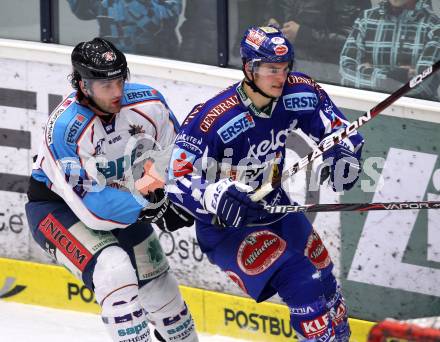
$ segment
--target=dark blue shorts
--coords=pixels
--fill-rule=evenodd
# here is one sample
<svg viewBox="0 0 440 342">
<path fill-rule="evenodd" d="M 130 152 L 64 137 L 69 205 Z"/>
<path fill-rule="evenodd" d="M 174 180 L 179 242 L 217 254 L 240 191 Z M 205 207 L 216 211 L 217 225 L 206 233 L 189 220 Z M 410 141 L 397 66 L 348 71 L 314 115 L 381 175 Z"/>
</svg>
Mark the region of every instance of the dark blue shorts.
<svg viewBox="0 0 440 342">
<path fill-rule="evenodd" d="M 206 253 L 211 262 L 218 266 L 249 295 L 258 302 L 264 301 L 274 295 L 278 290 L 271 287 L 270 281 L 275 272 L 286 262 L 298 265 L 295 269 L 297 279 L 308 279 L 319 269 L 323 277 L 331 271 L 333 266 L 328 253 L 317 233 L 313 230 L 312 226 L 304 214 L 288 214 L 279 221 L 271 224 L 253 227 L 239 228 L 223 228 L 198 222 L 196 224 L 197 237 L 202 250 Z"/>
</svg>

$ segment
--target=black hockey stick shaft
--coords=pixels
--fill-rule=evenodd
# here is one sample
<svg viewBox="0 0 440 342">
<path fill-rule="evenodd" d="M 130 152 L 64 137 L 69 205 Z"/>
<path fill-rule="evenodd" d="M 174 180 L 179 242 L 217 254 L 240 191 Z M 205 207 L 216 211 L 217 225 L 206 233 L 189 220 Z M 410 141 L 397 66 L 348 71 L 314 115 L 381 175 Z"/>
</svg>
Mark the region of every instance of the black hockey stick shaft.
<svg viewBox="0 0 440 342">
<path fill-rule="evenodd" d="M 440 201 L 418 201 L 416 202 L 399 202 L 377 203 L 358 203 L 336 204 L 319 204 L 297 205 L 289 205 L 265 206 L 265 209 L 270 213 L 278 214 L 300 212 L 316 212 L 349 211 L 362 211 L 389 210 L 399 210 L 422 209 L 440 209 Z"/>
<path fill-rule="evenodd" d="M 353 132 L 364 125 L 379 114 L 397 100 L 409 91 L 420 84 L 439 69 L 440 69 L 440 61 L 438 61 L 426 69 L 420 74 L 414 77 L 407 83 L 386 98 L 374 107 L 351 123 L 344 129 L 334 133 L 334 134 L 324 140 L 324 143 L 322 143 L 306 156 L 302 158 L 288 169 L 284 171 L 280 177 L 273 179 L 272 183 L 263 184 L 251 197 L 252 201 L 257 201 L 263 198 L 274 189 L 279 186 L 285 179 L 290 177 L 319 157 L 323 152 L 329 150 L 344 139 Z"/>
</svg>

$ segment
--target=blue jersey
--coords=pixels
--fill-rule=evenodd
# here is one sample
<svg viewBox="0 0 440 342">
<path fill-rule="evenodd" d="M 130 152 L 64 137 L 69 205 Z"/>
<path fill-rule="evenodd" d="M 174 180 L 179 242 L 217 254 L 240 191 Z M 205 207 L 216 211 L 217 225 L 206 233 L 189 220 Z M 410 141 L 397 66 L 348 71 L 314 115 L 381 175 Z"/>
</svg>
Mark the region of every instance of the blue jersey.
<svg viewBox="0 0 440 342">
<path fill-rule="evenodd" d="M 68 96 L 49 117 L 37 159 L 33 166 L 32 177 L 36 180 L 42 182 L 65 201 L 80 220 L 89 228 L 100 230 L 107 230 L 126 227 L 136 221 L 140 212 L 148 203 L 139 193 L 134 191 L 134 182 L 142 176 L 144 163 L 147 155 L 153 150 L 160 150 L 172 144 L 178 129 L 178 124 L 162 96 L 157 90 L 145 85 L 125 83 L 121 111 L 106 120 L 78 101 L 75 92 Z"/>
<path fill-rule="evenodd" d="M 299 129 L 317 143 L 333 133 L 347 126 L 349 122 L 321 87 L 307 75 L 294 72 L 289 74 L 281 96 L 266 110 L 262 111 L 254 106 L 243 90 L 241 83 L 237 83 L 203 104 L 196 106 L 184 121 L 180 132 L 176 138 L 169 169 L 169 194 L 171 199 L 191 211 L 198 221 L 209 224 L 214 223 L 215 217 L 204 208 L 204 193 L 206 186 L 222 178 L 229 177 L 256 188 L 269 181 L 269 177 L 277 177 L 282 174 L 286 155 L 286 139 L 293 130 Z M 274 205 L 291 203 L 281 186 L 263 199 L 264 204 Z M 343 141 L 354 152 L 359 152 L 364 140 L 360 134 L 355 132 Z M 264 222 L 255 222 L 255 225 L 272 222 L 282 217 L 273 216 Z"/>
</svg>

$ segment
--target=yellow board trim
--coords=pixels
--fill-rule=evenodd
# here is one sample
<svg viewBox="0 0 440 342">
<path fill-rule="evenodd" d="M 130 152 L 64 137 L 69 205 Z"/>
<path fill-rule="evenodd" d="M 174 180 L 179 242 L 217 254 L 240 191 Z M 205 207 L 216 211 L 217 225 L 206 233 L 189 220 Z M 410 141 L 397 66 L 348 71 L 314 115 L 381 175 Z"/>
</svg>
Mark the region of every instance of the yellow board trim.
<svg viewBox="0 0 440 342">
<path fill-rule="evenodd" d="M 287 307 L 282 305 L 268 302 L 258 304 L 251 299 L 195 288 L 180 286 L 183 296 L 189 307 L 194 318 L 198 331 L 213 334 L 218 334 L 253 341 L 277 341 L 296 340 L 289 324 L 289 313 Z M 99 313 L 100 309 L 94 298 L 93 293 L 84 286 L 82 282 L 77 279 L 63 267 L 10 259 L 0 258 L 0 300 L 45 306 L 60 309 L 94 313 Z M 350 319 L 352 331 L 351 342 L 366 342 L 369 330 L 376 323 L 354 319 Z"/>
</svg>

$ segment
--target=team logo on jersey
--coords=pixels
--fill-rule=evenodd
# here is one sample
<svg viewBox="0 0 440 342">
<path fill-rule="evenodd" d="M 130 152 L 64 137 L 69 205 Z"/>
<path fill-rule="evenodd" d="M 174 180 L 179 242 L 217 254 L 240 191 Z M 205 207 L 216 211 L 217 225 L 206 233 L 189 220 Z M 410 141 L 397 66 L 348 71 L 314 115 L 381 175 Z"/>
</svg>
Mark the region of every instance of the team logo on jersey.
<svg viewBox="0 0 440 342">
<path fill-rule="evenodd" d="M 300 323 L 303 334 L 307 339 L 318 339 L 319 337 L 323 337 L 323 335 L 330 334 L 331 328 L 329 325 L 329 315 L 330 314 L 326 313 L 312 320 L 303 321 Z"/>
<path fill-rule="evenodd" d="M 67 144 L 71 145 L 75 145 L 79 136 L 81 131 L 81 127 L 83 127 L 86 122 L 86 117 L 80 113 L 76 114 L 75 118 L 70 121 L 67 127 L 67 129 L 64 137 Z"/>
<path fill-rule="evenodd" d="M 225 112 L 239 104 L 239 101 L 237 95 L 233 95 L 221 102 L 215 106 L 206 114 L 201 123 L 200 126 L 201 131 L 208 132 L 217 119 L 222 116 Z"/>
<path fill-rule="evenodd" d="M 319 235 L 313 230 L 308 239 L 306 247 L 304 253 L 309 259 L 317 269 L 322 269 L 326 267 L 331 263 L 331 259 L 328 252 L 321 239 Z"/>
<path fill-rule="evenodd" d="M 318 93 L 321 100 L 324 100 L 325 96 L 325 93 L 321 86 L 312 79 L 307 77 L 295 75 L 289 75 L 287 79 L 287 83 L 292 86 L 298 84 L 305 84 L 309 86 L 314 88 Z"/>
<path fill-rule="evenodd" d="M 245 286 L 243 281 L 242 280 L 235 272 L 229 270 L 225 271 L 225 272 L 233 282 L 239 286 L 243 292 L 247 294 L 248 292 Z"/>
<path fill-rule="evenodd" d="M 134 246 L 133 250 L 138 272 L 138 276 L 140 280 L 146 280 L 155 278 L 159 275 L 164 273 L 168 268 L 169 270 L 169 265 L 159 241 L 157 236 L 155 234 L 151 234 L 147 239 Z"/>
<path fill-rule="evenodd" d="M 343 126 L 343 123 L 339 117 L 333 112 L 332 111 L 331 118 L 331 127 L 332 129 L 337 128 L 339 128 Z"/>
<path fill-rule="evenodd" d="M 175 144 L 179 144 L 178 145 L 197 153 L 203 154 L 203 152 L 200 147 L 203 141 L 203 139 L 201 138 L 197 138 L 193 136 L 189 135 L 185 133 L 179 133 L 176 137 Z"/>
<path fill-rule="evenodd" d="M 194 117 L 199 113 L 201 108 L 203 107 L 204 103 L 199 103 L 201 104 L 196 105 L 188 115 L 185 119 L 181 126 L 183 126 L 187 125 L 190 121 L 191 122 Z"/>
<path fill-rule="evenodd" d="M 109 141 L 109 144 L 114 144 L 122 140 L 122 137 L 119 135 L 117 135 L 117 136 L 110 139 L 109 139 L 108 143 Z"/>
<path fill-rule="evenodd" d="M 333 309 L 332 307 L 333 314 L 332 320 L 335 325 L 338 325 L 344 322 L 347 317 L 347 309 L 345 304 L 344 301 L 341 301 L 336 309 Z"/>
<path fill-rule="evenodd" d="M 291 111 L 310 110 L 314 110 L 318 104 L 318 100 L 316 94 L 309 92 L 299 92 L 301 93 L 296 93 L 283 96 L 283 101 L 285 109 Z"/>
<path fill-rule="evenodd" d="M 144 130 L 142 125 L 137 125 L 133 124 L 128 126 L 130 127 L 130 128 L 128 132 L 132 135 L 130 136 L 134 136 L 138 134 L 142 134 L 145 133 L 145 130 Z"/>
<path fill-rule="evenodd" d="M 129 92 L 125 94 L 125 96 L 127 99 L 128 100 L 138 100 L 150 98 L 155 96 L 158 92 L 157 90 L 153 89 L 151 90 L 144 90 Z"/>
<path fill-rule="evenodd" d="M 125 172 L 131 168 L 134 163 L 136 156 L 136 148 L 134 148 L 129 155 L 124 155 L 120 157 L 115 160 L 108 160 L 104 158 L 100 160 L 96 163 L 96 168 L 106 179 L 115 178 L 122 181 Z"/>
<path fill-rule="evenodd" d="M 289 312 L 290 310 L 291 315 L 301 316 L 313 314 L 315 312 L 316 308 L 315 309 L 311 306 L 309 305 L 306 305 L 302 306 L 290 307 Z"/>
<path fill-rule="evenodd" d="M 252 233 L 245 238 L 239 247 L 237 254 L 237 263 L 242 271 L 246 274 L 251 275 L 257 275 L 263 272 L 279 259 L 286 249 L 286 241 L 272 232 L 267 230 L 263 230 Z"/>
<path fill-rule="evenodd" d="M 77 268 L 83 272 L 86 266 L 93 256 L 91 252 L 69 232 L 70 231 L 52 215 L 48 214 L 39 224 L 38 228 L 47 239 L 56 246 L 58 250 L 66 256 Z"/>
<path fill-rule="evenodd" d="M 98 140 L 96 145 L 95 148 L 95 153 L 94 155 L 96 156 L 105 154 L 105 152 L 103 150 L 103 145 L 105 141 L 105 138 L 102 138 Z"/>
<path fill-rule="evenodd" d="M 195 160 L 196 156 L 190 152 L 184 149 L 180 148 L 175 148 L 172 153 L 171 162 L 169 170 L 169 174 L 170 178 L 185 176 L 187 174 L 193 172 L 193 164 Z"/>
<path fill-rule="evenodd" d="M 298 121 L 296 119 L 291 122 L 289 127 L 283 130 L 278 131 L 275 135 L 274 129 L 271 129 L 270 134 L 270 139 L 261 140 L 258 145 L 254 144 L 250 145 L 249 151 L 246 158 L 254 158 L 259 159 L 259 157 L 265 156 L 271 152 L 275 151 L 284 146 L 287 138 L 289 134 L 293 132 L 297 125 Z"/>
<path fill-rule="evenodd" d="M 255 127 L 255 123 L 252 115 L 248 112 L 243 112 L 236 116 L 230 120 L 224 125 L 218 129 L 217 133 L 220 137 L 223 142 L 225 143 L 229 142 L 234 139 L 239 135 L 244 132 L 253 127 Z"/>
</svg>

